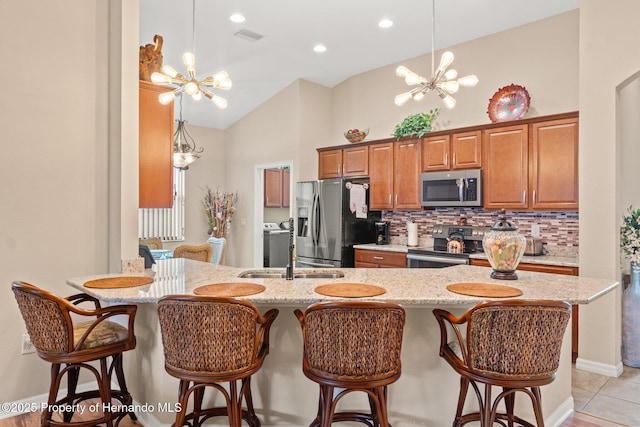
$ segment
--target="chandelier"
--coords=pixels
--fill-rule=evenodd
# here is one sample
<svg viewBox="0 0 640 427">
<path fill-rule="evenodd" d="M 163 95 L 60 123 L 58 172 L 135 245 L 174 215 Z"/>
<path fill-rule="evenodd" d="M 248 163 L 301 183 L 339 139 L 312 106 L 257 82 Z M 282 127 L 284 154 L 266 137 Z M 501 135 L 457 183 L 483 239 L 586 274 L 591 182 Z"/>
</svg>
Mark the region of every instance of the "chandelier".
<svg viewBox="0 0 640 427">
<path fill-rule="evenodd" d="M 394 100 L 395 104 L 398 106 L 405 104 L 408 100 L 412 98 L 417 101 L 422 99 L 428 91 L 434 91 L 442 100 L 447 108 L 451 109 L 455 107 L 457 101 L 451 95 L 459 90 L 459 86 L 468 87 L 475 87 L 478 82 L 478 78 L 474 75 L 457 78 L 457 71 L 454 69 L 447 69 L 454 59 L 454 55 L 451 51 L 446 51 L 442 54 L 438 68 L 434 70 L 435 40 L 435 0 L 432 0 L 432 45 L 431 66 L 432 78 L 428 79 L 413 72 L 404 66 L 399 66 L 396 70 L 396 75 L 405 79 L 405 83 L 410 86 L 418 85 L 414 88 L 407 92 L 397 95 Z"/>
<path fill-rule="evenodd" d="M 227 107 L 227 100 L 209 91 L 206 87 L 216 88 L 226 90 L 231 89 L 232 83 L 228 75 L 225 71 L 221 71 L 213 75 L 200 80 L 195 78 L 195 54 L 191 52 L 185 52 L 182 57 L 183 62 L 187 70 L 188 76 L 178 73 L 172 66 L 165 65 L 161 68 L 161 72 L 154 72 L 151 76 L 151 81 L 156 84 L 165 85 L 177 85 L 171 91 L 163 93 L 159 95 L 159 102 L 165 105 L 173 101 L 178 93 L 185 93 L 192 96 L 193 100 L 199 100 L 204 96 L 212 101 L 218 108 L 223 109 Z M 193 39 L 193 50 L 195 53 L 195 0 L 193 0 L 192 17 Z"/>
<path fill-rule="evenodd" d="M 174 167 L 181 170 L 187 170 L 189 165 L 198 159 L 204 150 L 202 147 L 197 148 L 196 143 L 187 131 L 185 126 L 186 122 L 182 118 L 182 94 L 180 94 L 180 104 L 178 125 L 174 135 L 174 152 L 173 157 Z"/>
</svg>

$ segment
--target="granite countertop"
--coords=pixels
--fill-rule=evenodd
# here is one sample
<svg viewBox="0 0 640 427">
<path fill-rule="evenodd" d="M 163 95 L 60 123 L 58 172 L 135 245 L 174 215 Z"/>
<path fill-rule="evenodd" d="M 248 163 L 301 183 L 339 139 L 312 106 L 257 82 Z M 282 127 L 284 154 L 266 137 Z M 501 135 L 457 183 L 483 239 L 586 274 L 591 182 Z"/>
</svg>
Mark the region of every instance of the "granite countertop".
<svg viewBox="0 0 640 427">
<path fill-rule="evenodd" d="M 518 273 L 519 280 L 510 281 L 490 279 L 491 268 L 466 265 L 438 269 L 376 268 L 356 268 L 330 269 L 344 273 L 344 277 L 336 279 L 247 279 L 237 277 L 241 272 L 252 269 L 231 267 L 179 258 L 175 259 L 158 260 L 152 269 L 147 269 L 142 275 L 153 277 L 155 282 L 145 286 L 115 289 L 84 288 L 83 284 L 90 280 L 121 275 L 115 274 L 80 277 L 67 280 L 67 284 L 107 302 L 118 303 L 152 303 L 167 294 L 193 294 L 194 289 L 200 286 L 217 283 L 241 282 L 263 284 L 267 289 L 263 292 L 245 298 L 257 304 L 286 305 L 308 304 L 337 298 L 325 296 L 314 292 L 315 286 L 332 283 L 358 283 L 382 286 L 387 293 L 368 299 L 377 300 L 390 300 L 409 306 L 442 305 L 472 305 L 488 298 L 466 296 L 448 291 L 445 286 L 455 283 L 490 283 L 515 287 L 523 291 L 521 298 L 562 300 L 574 304 L 586 304 L 619 286 L 618 282 L 612 280 L 523 271 Z M 260 271 L 285 271 L 282 269 L 260 269 Z M 305 269 L 295 269 L 299 272 L 315 270 Z"/>
<path fill-rule="evenodd" d="M 523 256 L 521 262 L 524 263 L 561 266 L 574 267 L 579 267 L 577 251 L 574 247 L 572 250 L 560 250 L 539 256 Z M 402 252 L 407 253 L 409 248 L 407 245 L 398 244 L 380 245 L 373 243 L 371 244 L 362 244 L 354 245 L 354 249 L 362 249 L 383 251 L 396 252 Z M 487 259 L 486 254 L 481 253 L 470 254 L 470 258 L 475 259 Z"/>
</svg>

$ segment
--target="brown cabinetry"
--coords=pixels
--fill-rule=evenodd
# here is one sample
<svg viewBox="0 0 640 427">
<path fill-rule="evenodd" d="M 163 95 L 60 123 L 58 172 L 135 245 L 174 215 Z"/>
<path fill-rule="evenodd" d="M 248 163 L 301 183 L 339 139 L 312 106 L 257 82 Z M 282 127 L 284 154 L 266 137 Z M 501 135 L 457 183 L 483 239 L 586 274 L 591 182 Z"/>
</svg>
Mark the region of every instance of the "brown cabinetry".
<svg viewBox="0 0 640 427">
<path fill-rule="evenodd" d="M 269 208 L 276 208 L 289 207 L 290 198 L 289 194 L 290 190 L 290 174 L 288 168 L 272 168 L 264 170 L 264 207 Z"/>
<path fill-rule="evenodd" d="M 425 138 L 422 141 L 422 172 L 480 168 L 482 165 L 482 135 L 481 131 L 471 131 L 459 133 L 448 134 Z"/>
<path fill-rule="evenodd" d="M 401 252 L 375 250 L 361 249 L 355 249 L 355 268 L 406 268 L 407 266 L 406 254 Z"/>
<path fill-rule="evenodd" d="M 499 208 L 524 210 L 531 209 L 549 210 L 558 209 L 578 209 L 578 120 L 576 116 L 562 119 L 534 122 L 526 124 L 484 129 L 483 134 L 484 168 L 484 207 L 490 209 Z"/>
<path fill-rule="evenodd" d="M 358 145 L 349 148 L 326 150 L 319 151 L 319 158 L 318 179 L 327 179 L 343 177 L 367 176 L 369 172 L 368 156 L 369 147 L 365 145 Z"/>
<path fill-rule="evenodd" d="M 419 177 L 421 169 L 421 148 L 419 139 L 411 139 L 407 140 L 370 145 L 369 150 L 370 202 L 370 210 L 386 210 L 401 209 L 406 210 L 421 209 L 419 197 Z"/>
<path fill-rule="evenodd" d="M 139 208 L 171 208 L 173 204 L 173 128 L 174 110 L 173 103 L 162 105 L 158 100 L 158 94 L 167 91 L 166 87 L 159 86 L 140 80 L 139 85 Z"/>
</svg>

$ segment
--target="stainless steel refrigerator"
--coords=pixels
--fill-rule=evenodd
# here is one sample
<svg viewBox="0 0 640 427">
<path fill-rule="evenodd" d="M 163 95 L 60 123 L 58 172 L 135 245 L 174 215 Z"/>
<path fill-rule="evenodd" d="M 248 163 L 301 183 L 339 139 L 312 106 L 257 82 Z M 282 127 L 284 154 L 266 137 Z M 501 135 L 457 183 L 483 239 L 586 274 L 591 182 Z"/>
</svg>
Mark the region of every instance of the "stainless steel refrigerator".
<svg viewBox="0 0 640 427">
<path fill-rule="evenodd" d="M 354 267 L 354 244 L 374 243 L 376 238 L 375 222 L 381 219 L 381 211 L 369 211 L 369 178 L 342 178 L 316 181 L 298 182 L 296 190 L 296 267 Z"/>
</svg>

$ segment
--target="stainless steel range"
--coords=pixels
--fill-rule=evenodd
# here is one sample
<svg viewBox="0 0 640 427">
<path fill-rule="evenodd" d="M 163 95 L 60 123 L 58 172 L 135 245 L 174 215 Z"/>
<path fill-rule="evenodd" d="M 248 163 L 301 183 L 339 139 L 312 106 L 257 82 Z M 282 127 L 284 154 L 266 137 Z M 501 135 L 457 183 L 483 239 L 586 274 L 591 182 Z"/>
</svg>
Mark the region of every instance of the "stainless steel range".
<svg viewBox="0 0 640 427">
<path fill-rule="evenodd" d="M 463 264 L 469 264 L 470 254 L 483 251 L 482 244 L 482 240 L 484 236 L 490 229 L 490 227 L 458 225 L 435 225 L 433 231 L 433 247 L 424 247 L 408 248 L 407 263 L 409 268 L 440 268 Z"/>
</svg>

